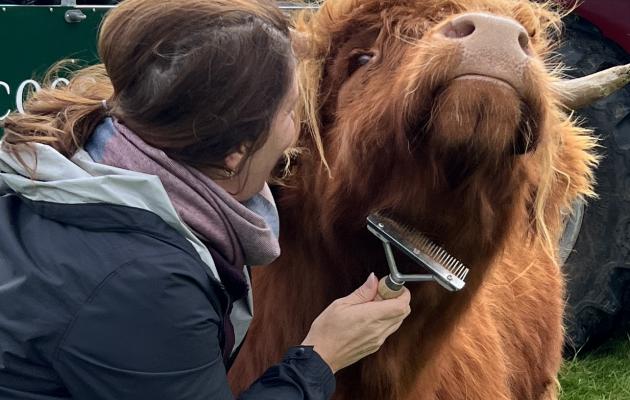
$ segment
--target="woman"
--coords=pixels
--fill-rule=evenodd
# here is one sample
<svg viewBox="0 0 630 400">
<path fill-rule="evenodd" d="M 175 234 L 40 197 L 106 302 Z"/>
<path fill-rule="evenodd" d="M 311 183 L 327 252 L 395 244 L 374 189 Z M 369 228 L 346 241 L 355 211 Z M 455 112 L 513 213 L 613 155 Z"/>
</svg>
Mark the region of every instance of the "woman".
<svg viewBox="0 0 630 400">
<path fill-rule="evenodd" d="M 105 18 L 99 37 L 99 52 L 104 65 L 80 70 L 65 89 L 43 90 L 29 100 L 26 114 L 7 117 L 0 159 L 0 361 L 0 399 L 232 399 L 225 372 L 244 337 L 252 311 L 247 266 L 268 264 L 279 255 L 276 210 L 266 182 L 277 161 L 298 136 L 293 113 L 299 95 L 286 17 L 268 0 L 126 0 Z M 317 318 L 302 344 L 288 350 L 283 361 L 269 369 L 240 399 L 323 399 L 332 396 L 335 372 L 377 350 L 388 335 L 395 331 L 409 312 L 409 292 L 395 300 L 375 301 L 377 279 L 372 274 L 363 286 L 345 298 L 337 300 Z"/>
</svg>

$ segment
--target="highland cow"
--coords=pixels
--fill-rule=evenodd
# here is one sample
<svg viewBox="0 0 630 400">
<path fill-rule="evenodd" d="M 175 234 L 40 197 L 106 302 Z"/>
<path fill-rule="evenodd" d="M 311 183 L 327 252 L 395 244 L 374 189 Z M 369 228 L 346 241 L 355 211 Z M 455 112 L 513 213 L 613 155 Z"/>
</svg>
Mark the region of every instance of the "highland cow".
<svg viewBox="0 0 630 400">
<path fill-rule="evenodd" d="M 407 284 L 412 294 L 412 314 L 378 352 L 339 373 L 335 399 L 386 400 L 424 399 L 456 400 L 555 399 L 563 338 L 564 283 L 558 260 L 558 242 L 572 202 L 593 196 L 593 169 L 597 163 L 592 133 L 575 125 L 564 105 L 567 95 L 560 91 L 560 70 L 550 60 L 560 25 L 560 16 L 549 4 L 515 0 L 328 0 L 313 16 L 303 18 L 297 27 L 312 43 L 300 65 L 306 121 L 300 145 L 304 148 L 286 183 L 277 189 L 281 220 L 281 257 L 272 266 L 255 271 L 253 282 L 256 318 L 231 376 L 236 389 L 242 388 L 281 356 L 286 347 L 301 343 L 315 317 L 332 301 L 349 293 L 372 271 L 383 277 L 388 271 L 381 243 L 365 229 L 366 215 L 377 210 L 428 235 L 471 269 L 464 291 L 451 294 L 435 283 Z M 418 267 L 398 256 L 398 262 L 408 271 L 419 271 Z"/>
</svg>

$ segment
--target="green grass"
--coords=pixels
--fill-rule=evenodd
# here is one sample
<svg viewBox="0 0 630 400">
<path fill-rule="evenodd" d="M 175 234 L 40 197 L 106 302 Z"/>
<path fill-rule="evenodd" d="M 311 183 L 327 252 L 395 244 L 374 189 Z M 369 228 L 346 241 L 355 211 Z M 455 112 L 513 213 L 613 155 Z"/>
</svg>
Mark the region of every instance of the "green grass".
<svg viewBox="0 0 630 400">
<path fill-rule="evenodd" d="M 617 340 L 603 346 L 594 352 L 584 356 L 578 355 L 574 359 L 565 361 L 560 375 L 561 391 L 560 400 L 630 400 L 630 336 Z"/>
</svg>

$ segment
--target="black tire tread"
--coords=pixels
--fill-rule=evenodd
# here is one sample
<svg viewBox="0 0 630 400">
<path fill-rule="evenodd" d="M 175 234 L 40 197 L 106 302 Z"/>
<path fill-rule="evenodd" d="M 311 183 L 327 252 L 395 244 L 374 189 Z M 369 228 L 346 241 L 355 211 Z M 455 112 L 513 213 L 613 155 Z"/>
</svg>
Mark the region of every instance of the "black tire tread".
<svg viewBox="0 0 630 400">
<path fill-rule="evenodd" d="M 586 209 L 582 227 L 573 251 L 565 266 L 568 296 L 566 353 L 571 354 L 583 347 L 592 347 L 608 337 L 613 331 L 627 324 L 630 307 L 630 105 L 630 88 L 625 88 L 591 106 L 579 111 L 578 115 L 584 119 L 583 125 L 594 129 L 601 140 L 603 158 L 597 172 L 597 191 L 599 198 L 590 202 Z M 560 50 L 564 63 L 574 69 L 568 75 L 581 76 L 593 73 L 612 66 L 630 63 L 630 56 L 621 47 L 604 37 L 597 28 L 585 20 L 575 16 L 570 16 L 565 20 L 566 28 L 565 38 Z"/>
</svg>

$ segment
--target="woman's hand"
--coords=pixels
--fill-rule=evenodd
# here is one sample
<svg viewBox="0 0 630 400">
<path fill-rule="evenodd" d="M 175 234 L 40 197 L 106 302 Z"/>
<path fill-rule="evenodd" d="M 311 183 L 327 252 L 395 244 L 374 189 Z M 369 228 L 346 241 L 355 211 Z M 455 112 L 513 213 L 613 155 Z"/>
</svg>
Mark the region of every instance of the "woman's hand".
<svg viewBox="0 0 630 400">
<path fill-rule="evenodd" d="M 325 360 L 334 373 L 377 351 L 388 337 L 399 328 L 405 318 L 410 312 L 410 294 L 406 287 L 400 296 L 395 299 L 375 301 L 378 285 L 378 279 L 371 273 L 366 282 L 351 294 L 343 298 L 337 299 L 316 318 L 302 344 L 314 346 L 314 350 Z"/>
</svg>

